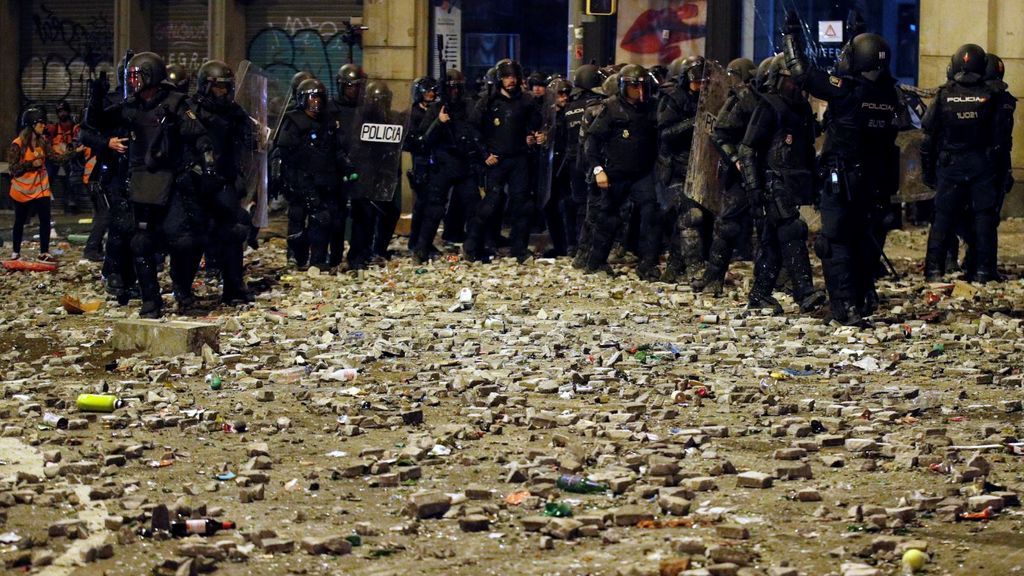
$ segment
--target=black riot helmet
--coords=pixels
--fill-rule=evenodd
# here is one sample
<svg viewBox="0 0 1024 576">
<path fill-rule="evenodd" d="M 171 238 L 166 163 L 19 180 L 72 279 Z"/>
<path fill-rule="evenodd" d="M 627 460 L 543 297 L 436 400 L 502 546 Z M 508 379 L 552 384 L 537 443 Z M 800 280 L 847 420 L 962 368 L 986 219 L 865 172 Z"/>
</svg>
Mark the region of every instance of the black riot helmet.
<svg viewBox="0 0 1024 576">
<path fill-rule="evenodd" d="M 987 66 L 985 50 L 976 44 L 964 44 L 952 55 L 949 71 L 954 81 L 965 84 L 971 84 L 976 83 L 983 79 Z"/>
<path fill-rule="evenodd" d="M 166 81 L 173 86 L 175 91 L 184 94 L 188 93 L 190 81 L 188 73 L 184 66 L 177 64 L 169 64 L 166 68 Z"/>
<path fill-rule="evenodd" d="M 428 76 L 423 76 L 414 80 L 412 88 L 412 100 L 413 104 L 419 104 L 425 102 L 429 103 L 435 100 L 439 93 L 439 88 L 437 80 Z M 433 92 L 433 97 L 429 99 L 426 96 Z"/>
<path fill-rule="evenodd" d="M 678 57 L 670 63 L 667 69 L 667 79 L 672 82 L 677 82 L 681 72 L 683 64 L 687 61 L 687 57 Z"/>
<path fill-rule="evenodd" d="M 761 61 L 757 68 L 754 79 L 754 87 L 759 91 L 765 91 L 767 87 L 768 77 L 772 62 L 774 61 L 774 56 L 770 56 Z"/>
<path fill-rule="evenodd" d="M 573 83 L 577 88 L 585 90 L 594 90 L 600 87 L 605 78 L 605 76 L 597 66 L 592 64 L 586 64 L 577 68 L 573 75 Z"/>
<path fill-rule="evenodd" d="M 32 106 L 22 112 L 20 120 L 20 125 L 21 129 L 32 127 L 36 124 L 41 123 L 46 123 L 47 119 L 46 111 L 42 107 L 36 106 Z"/>
<path fill-rule="evenodd" d="M 535 87 L 546 87 L 548 82 L 543 74 L 538 71 L 534 71 L 527 78 L 527 84 L 530 89 L 532 89 Z"/>
<path fill-rule="evenodd" d="M 600 93 L 609 97 L 617 93 L 618 87 L 619 74 L 616 72 L 609 75 L 604 81 L 600 89 Z"/>
<path fill-rule="evenodd" d="M 726 69 L 728 75 L 735 78 L 742 83 L 749 83 L 753 77 L 756 69 L 755 65 L 750 59 L 744 58 L 738 58 L 729 62 Z"/>
<path fill-rule="evenodd" d="M 166 79 L 166 66 L 163 59 L 153 52 L 143 52 L 133 56 L 127 65 L 125 73 L 126 77 L 126 84 L 129 94 L 135 95 L 144 90 L 158 86 Z"/>
<path fill-rule="evenodd" d="M 362 90 L 366 84 L 367 76 L 360 66 L 352 63 L 348 63 L 341 66 L 338 71 L 335 79 L 337 92 L 337 97 L 339 101 L 358 102 L 361 95 Z M 355 87 L 357 91 L 355 94 L 350 96 L 346 94 L 347 88 Z"/>
<path fill-rule="evenodd" d="M 446 71 L 445 84 L 446 95 L 449 100 L 457 100 L 461 99 L 465 89 L 465 76 L 460 70 L 453 68 Z"/>
<path fill-rule="evenodd" d="M 987 81 L 1003 81 L 1005 73 L 1005 65 L 1002 59 L 996 54 L 989 52 L 986 56 L 986 69 L 984 79 Z"/>
<path fill-rule="evenodd" d="M 659 86 L 669 78 L 668 67 L 661 65 L 655 65 L 648 68 L 648 73 L 651 78 L 654 85 Z"/>
<path fill-rule="evenodd" d="M 681 63 L 677 79 L 680 86 L 686 86 L 690 83 L 703 81 L 704 77 L 705 60 L 703 56 L 695 55 L 687 58 Z"/>
<path fill-rule="evenodd" d="M 573 87 L 572 83 L 563 78 L 556 78 L 546 85 L 548 93 L 550 93 L 558 95 L 563 94 L 567 96 L 571 94 Z"/>
<path fill-rule="evenodd" d="M 390 110 L 393 97 L 393 93 L 384 80 L 373 80 L 367 83 L 366 88 L 365 101 L 371 106 L 380 110 Z"/>
<path fill-rule="evenodd" d="M 781 93 L 781 85 L 784 78 L 792 75 L 785 62 L 785 58 L 783 54 L 778 54 L 773 58 L 768 70 L 766 82 L 768 90 L 777 93 Z"/>
<path fill-rule="evenodd" d="M 197 94 L 205 98 L 214 98 L 210 90 L 213 86 L 221 86 L 227 90 L 227 94 L 217 100 L 223 102 L 227 102 L 233 100 L 235 88 L 234 73 L 230 67 L 224 62 L 219 60 L 208 60 L 197 70 Z"/>
<path fill-rule="evenodd" d="M 892 54 L 888 43 L 882 36 L 872 33 L 863 33 L 858 35 L 843 48 L 837 68 L 841 74 L 876 76 L 889 71 Z"/>
<path fill-rule="evenodd" d="M 509 59 L 503 59 L 496 64 L 495 69 L 495 77 L 499 85 L 502 79 L 511 76 L 516 78 L 516 84 L 518 85 L 522 82 L 523 72 L 521 65 L 516 61 Z"/>
<path fill-rule="evenodd" d="M 628 87 L 638 87 L 640 91 L 639 101 L 642 103 L 647 101 L 652 95 L 652 90 L 650 84 L 650 79 L 645 68 L 636 64 L 629 64 L 621 69 L 618 74 L 618 93 L 621 99 L 626 99 L 627 95 L 626 91 Z"/>
<path fill-rule="evenodd" d="M 315 117 L 319 116 L 322 110 L 324 110 L 326 105 L 327 92 L 326 88 L 322 82 L 314 77 L 301 81 L 296 90 L 297 108 L 308 112 Z M 319 97 L 319 102 L 314 102 L 314 97 Z"/>
<path fill-rule="evenodd" d="M 291 91 L 293 100 L 298 101 L 298 86 L 304 81 L 308 79 L 316 79 L 315 75 L 308 71 L 300 71 L 293 75 L 291 82 Z"/>
</svg>

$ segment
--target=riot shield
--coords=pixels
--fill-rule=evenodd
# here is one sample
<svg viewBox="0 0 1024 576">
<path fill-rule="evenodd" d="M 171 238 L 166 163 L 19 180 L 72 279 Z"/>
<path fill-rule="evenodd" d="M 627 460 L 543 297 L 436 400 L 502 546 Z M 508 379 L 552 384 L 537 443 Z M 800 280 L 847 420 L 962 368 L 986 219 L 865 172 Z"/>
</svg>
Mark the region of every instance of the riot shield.
<svg viewBox="0 0 1024 576">
<path fill-rule="evenodd" d="M 401 166 L 403 143 L 408 132 L 409 112 L 396 112 L 393 108 L 393 95 L 397 89 L 408 93 L 409 87 L 404 85 L 399 87 L 379 80 L 372 80 L 367 83 L 366 88 L 348 129 L 348 157 L 354 171 L 358 176 L 350 190 L 352 199 L 366 199 L 376 202 L 391 202 L 400 187 Z"/>
<path fill-rule="evenodd" d="M 537 209 L 544 209 L 551 197 L 552 183 L 556 169 L 556 162 L 561 161 L 560 157 L 556 158 L 555 149 L 556 140 L 559 136 L 558 132 L 558 114 L 559 110 L 557 104 L 558 95 L 552 90 L 548 90 L 543 100 L 541 113 L 542 123 L 542 131 L 546 136 L 546 143 L 539 146 L 536 191 L 537 189 Z"/>
<path fill-rule="evenodd" d="M 721 212 L 723 201 L 723 185 L 719 178 L 719 164 L 721 156 L 711 139 L 717 116 L 726 100 L 733 81 L 719 63 L 708 60 L 704 67 L 704 80 L 699 99 L 685 185 L 685 195 L 706 209 L 717 215 Z"/>
<path fill-rule="evenodd" d="M 240 155 L 242 160 L 242 172 L 247 193 L 246 204 L 254 204 L 252 223 L 254 227 L 265 228 L 268 223 L 268 170 L 267 157 L 270 128 L 268 122 L 268 76 L 248 61 L 242 61 L 236 76 L 235 102 L 241 106 L 249 116 L 251 140 Z"/>
</svg>

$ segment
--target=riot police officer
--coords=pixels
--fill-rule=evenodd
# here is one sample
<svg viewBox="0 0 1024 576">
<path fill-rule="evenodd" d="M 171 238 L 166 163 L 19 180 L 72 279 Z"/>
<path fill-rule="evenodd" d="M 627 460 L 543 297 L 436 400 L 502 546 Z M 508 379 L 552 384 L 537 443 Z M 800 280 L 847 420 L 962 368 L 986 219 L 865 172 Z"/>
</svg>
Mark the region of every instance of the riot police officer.
<svg viewBox="0 0 1024 576">
<path fill-rule="evenodd" d="M 1014 116 L 1017 100 L 1008 90 L 1008 86 L 1004 80 L 1005 66 L 1001 58 L 996 54 L 989 52 L 986 58 L 986 70 L 985 79 L 986 83 L 995 93 L 996 118 L 995 123 L 997 131 L 996 138 L 999 148 L 1000 155 L 997 159 L 997 177 L 996 185 L 1000 186 L 999 174 L 1003 174 L 999 206 L 1000 213 L 1006 194 L 1012 189 L 1014 182 L 1010 158 L 1012 147 L 1012 133 L 1014 125 Z"/>
<path fill-rule="evenodd" d="M 541 186 L 546 188 L 545 203 L 542 207 L 551 241 L 551 247 L 544 257 L 562 257 L 568 255 L 569 238 L 567 227 L 566 213 L 570 206 L 570 170 L 567 165 L 568 126 L 566 119 L 566 109 L 573 87 L 569 81 L 559 77 L 551 81 L 546 88 L 546 93 L 543 116 L 548 138 L 547 147 L 541 147 Z"/>
<path fill-rule="evenodd" d="M 714 233 L 701 288 L 717 296 L 721 295 L 728 266 L 734 252 L 745 238 L 749 241 L 750 202 L 739 171 L 739 148 L 754 110 L 759 102 L 759 95 L 755 86 L 757 79 L 753 62 L 742 57 L 729 62 L 726 72 L 737 80 L 717 117 L 711 139 L 721 154 L 724 171 L 723 187 L 725 191 L 721 213 L 714 223 Z M 765 59 L 762 65 L 766 74 L 771 59 Z"/>
<path fill-rule="evenodd" d="M 463 74 L 454 68 L 446 72 L 444 97 L 430 107 L 420 123 L 416 133 L 423 147 L 429 155 L 431 165 L 424 192 L 423 222 L 418 230 L 418 236 L 415 240 L 414 259 L 418 264 L 430 259 L 431 248 L 440 223 L 445 214 L 445 206 L 457 204 L 469 214 L 475 214 L 480 198 L 477 186 L 478 175 L 485 157 L 485 151 L 478 130 L 470 118 L 470 103 L 465 96 L 465 82 Z"/>
<path fill-rule="evenodd" d="M 776 313 L 782 313 L 782 306 L 772 295 L 781 267 L 786 266 L 794 286 L 794 299 L 799 303 L 801 312 L 812 311 L 824 303 L 824 295 L 814 288 L 807 246 L 807 226 L 800 216 L 799 205 L 812 194 L 815 163 L 815 119 L 809 104 L 786 67 L 783 56 L 779 54 L 772 63 L 768 77 L 770 92 L 763 95 L 753 113 L 739 150 L 740 169 L 747 189 L 756 203 L 757 216 L 762 219 L 755 265 L 755 277 L 748 299 L 748 307 L 755 309 L 770 308 Z"/>
<path fill-rule="evenodd" d="M 500 86 L 488 97 L 477 102 L 472 118 L 480 130 L 487 153 L 485 160 L 486 195 L 471 218 L 469 232 L 463 248 L 467 258 L 486 261 L 487 257 L 484 241 L 489 232 L 488 226 L 499 226 L 491 221 L 508 196 L 508 214 L 511 221 L 510 247 L 512 256 L 522 263 L 533 257 L 528 248 L 534 203 L 530 193 L 527 153 L 536 140 L 541 121 L 533 100 L 522 91 L 522 69 L 518 63 L 510 60 L 499 62 L 495 70 Z"/>
<path fill-rule="evenodd" d="M 440 96 L 440 90 L 436 79 L 425 76 L 414 80 L 412 87 L 411 102 L 408 123 L 409 131 L 405 140 L 405 149 L 410 153 L 412 160 L 412 167 L 407 174 L 408 180 L 414 195 L 411 228 L 408 244 L 409 250 L 415 254 L 419 237 L 419 229 L 422 224 L 424 212 L 427 202 L 425 187 L 431 168 L 429 151 L 424 147 L 420 128 L 430 106 Z M 433 237 L 428 252 L 433 252 Z"/>
<path fill-rule="evenodd" d="M 211 220 L 209 252 L 214 252 L 222 274 L 222 301 L 227 304 L 246 303 L 254 301 L 245 285 L 243 274 L 243 247 L 249 232 L 250 216 L 240 205 L 245 194 L 244 181 L 241 173 L 243 154 L 255 146 L 252 123 L 246 111 L 234 101 L 235 84 L 233 71 L 223 61 L 211 60 L 204 63 L 197 72 L 197 91 L 193 97 L 197 116 L 205 127 L 213 145 L 215 170 L 207 171 L 199 178 L 204 207 Z"/>
<path fill-rule="evenodd" d="M 288 113 L 282 123 L 277 144 L 281 151 L 284 177 L 287 181 L 290 192 L 288 212 L 288 243 L 297 267 L 303 269 L 309 264 L 325 270 L 329 267 L 328 246 L 338 234 L 337 227 L 344 227 L 346 202 L 342 181 L 348 174 L 348 165 L 344 150 L 344 136 L 340 122 L 327 112 L 327 92 L 322 82 L 315 79 L 306 79 L 300 85 L 298 91 L 297 110 Z"/>
<path fill-rule="evenodd" d="M 82 143 L 89 147 L 98 160 L 90 180 L 90 192 L 95 205 L 106 208 L 106 222 L 99 222 L 100 230 L 96 231 L 97 223 L 94 219 L 94 233 L 102 235 L 104 229 L 106 233 L 102 271 L 107 292 L 116 297 L 121 306 L 127 304 L 132 296 L 139 297 L 130 242 L 135 230 L 128 197 L 129 157 L 126 150 L 129 142 L 130 127 L 106 122 L 102 116 L 96 117 L 96 110 L 103 111 L 124 102 L 126 92 L 124 70 L 130 58 L 127 53 L 117 69 L 117 84 L 112 91 L 104 72 L 91 83 L 89 100 L 86 107 L 81 133 Z"/>
<path fill-rule="evenodd" d="M 212 144 L 186 98 L 166 82 L 166 68 L 162 59 L 152 52 L 136 54 L 128 63 L 125 72 L 129 96 L 124 102 L 100 111 L 98 101 L 91 102 L 90 117 L 103 127 L 122 127 L 130 130 L 129 163 L 129 194 L 135 226 L 131 246 L 142 299 L 140 317 L 157 318 L 162 312 L 156 255 L 164 242 L 171 256 L 170 269 L 174 295 L 180 310 L 187 310 L 195 303 L 192 286 L 201 256 L 205 223 L 196 199 L 192 181 L 193 167 L 212 169 Z M 110 147 L 116 151 L 120 148 L 111 140 Z"/>
<path fill-rule="evenodd" d="M 787 20 L 787 33 L 785 37 L 785 58 L 795 80 L 810 94 L 829 104 L 826 134 L 821 160 L 828 177 L 821 197 L 822 231 L 814 245 L 822 263 L 834 320 L 850 325 L 860 324 L 862 318 L 873 314 L 878 304 L 875 280 L 887 226 L 892 227 L 890 201 L 898 186 L 899 152 L 895 145 L 897 109 L 900 100 L 895 83 L 889 72 L 892 52 L 883 37 L 869 33 L 859 34 L 843 48 L 835 76 L 811 66 L 805 60 L 798 19 L 791 13 Z"/>
<path fill-rule="evenodd" d="M 372 80 L 367 83 L 363 102 L 357 114 L 355 123 L 349 127 L 349 146 L 347 151 L 349 159 L 358 170 L 358 178 L 349 189 L 353 208 L 351 239 L 348 257 L 349 270 L 358 270 L 366 267 L 374 259 L 386 260 L 390 258 L 388 248 L 401 212 L 395 193 L 399 187 L 401 164 L 401 145 L 360 140 L 360 128 L 368 124 L 387 125 L 400 125 L 401 121 L 391 108 L 393 93 L 383 80 Z"/>
<path fill-rule="evenodd" d="M 675 81 L 664 89 L 658 104 L 658 151 L 657 172 L 659 196 L 664 221 L 672 226 L 668 260 L 662 282 L 674 282 L 684 271 L 693 274 L 700 265 L 703 258 L 700 230 L 705 218 L 705 210 L 685 195 L 685 184 L 701 87 L 703 82 L 705 62 L 703 56 L 692 56 L 674 63 L 670 70 L 675 73 L 671 79 Z M 656 270 L 647 273 L 655 280 Z"/>
<path fill-rule="evenodd" d="M 585 111 L 588 107 L 603 98 L 601 85 L 605 76 L 596 65 L 586 64 L 576 69 L 573 75 L 573 90 L 570 100 L 565 109 L 566 135 L 566 156 L 565 163 L 569 171 L 570 192 L 565 199 L 564 217 L 568 241 L 568 254 L 575 257 L 585 217 L 589 187 L 586 168 L 580 160 L 582 155 L 580 152 L 581 128 Z"/>
<path fill-rule="evenodd" d="M 592 273 L 603 270 L 608 271 L 607 259 L 622 221 L 621 209 L 629 199 L 640 213 L 640 228 L 643 232 L 639 241 L 640 262 L 637 273 L 644 278 L 652 278 L 657 267 L 660 254 L 659 212 L 654 180 L 654 164 L 657 148 L 658 131 L 656 112 L 650 104 L 653 88 L 646 70 L 642 66 L 630 64 L 622 68 L 618 74 L 617 93 L 603 102 L 586 131 L 585 152 L 590 172 L 600 194 L 592 200 L 587 213 L 593 212 L 593 236 L 588 256 L 587 271 Z"/>
<path fill-rule="evenodd" d="M 597 212 L 594 203 L 602 191 L 595 185 L 587 153 L 587 139 L 589 128 L 596 116 L 604 110 L 604 100 L 618 92 L 618 73 L 607 69 L 600 69 L 605 78 L 599 89 L 600 98 L 592 100 L 584 110 L 580 125 L 579 158 L 577 162 L 577 168 L 584 174 L 586 189 L 586 195 L 583 202 L 583 212 L 578 240 L 577 253 L 573 260 L 573 267 L 577 269 L 586 269 L 589 261 L 590 248 L 596 224 Z"/>
<path fill-rule="evenodd" d="M 949 244 L 954 241 L 956 215 L 966 205 L 970 214 L 970 233 L 973 258 L 966 273 L 968 280 L 983 282 L 997 280 L 997 236 L 998 214 L 1005 178 L 1005 167 L 1001 164 L 1010 141 L 995 124 L 1000 115 L 995 91 L 985 81 L 986 53 L 979 45 L 965 44 L 953 54 L 949 70 L 952 80 L 940 88 L 933 103 L 922 120 L 923 139 L 921 145 L 922 174 L 926 184 L 936 189 L 934 221 L 929 232 L 924 274 L 929 281 L 940 279 L 945 272 L 946 255 Z"/>
<path fill-rule="evenodd" d="M 348 130 L 354 123 L 358 108 L 364 96 L 367 82 L 367 75 L 361 66 L 348 62 L 340 67 L 335 78 L 336 95 L 329 104 L 328 112 L 334 122 L 337 122 L 343 131 Z M 348 258 L 348 268 L 356 270 L 365 268 L 369 258 L 372 233 L 371 220 L 373 207 L 368 199 L 352 199 L 351 214 L 352 226 L 350 231 L 351 241 Z M 345 226 L 343 217 L 342 223 L 331 228 L 329 264 L 333 268 L 341 263 L 344 246 Z M 353 191 L 353 185 L 349 183 L 341 183 L 346 199 Z M 354 167 L 357 171 L 362 167 Z"/>
</svg>

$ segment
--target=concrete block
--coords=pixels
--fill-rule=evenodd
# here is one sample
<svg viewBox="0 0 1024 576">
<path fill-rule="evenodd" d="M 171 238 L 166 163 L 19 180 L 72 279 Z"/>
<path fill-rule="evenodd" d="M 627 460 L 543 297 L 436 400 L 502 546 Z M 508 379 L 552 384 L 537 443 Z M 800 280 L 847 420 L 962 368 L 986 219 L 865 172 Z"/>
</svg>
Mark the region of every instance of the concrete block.
<svg viewBox="0 0 1024 576">
<path fill-rule="evenodd" d="M 218 338 L 220 327 L 216 324 L 193 322 L 148 320 L 144 319 L 119 320 L 115 325 L 111 343 L 115 350 L 134 351 L 145 351 L 157 356 L 177 356 L 191 353 L 199 355 L 203 345 L 207 343 L 213 350 L 219 350 Z"/>
</svg>

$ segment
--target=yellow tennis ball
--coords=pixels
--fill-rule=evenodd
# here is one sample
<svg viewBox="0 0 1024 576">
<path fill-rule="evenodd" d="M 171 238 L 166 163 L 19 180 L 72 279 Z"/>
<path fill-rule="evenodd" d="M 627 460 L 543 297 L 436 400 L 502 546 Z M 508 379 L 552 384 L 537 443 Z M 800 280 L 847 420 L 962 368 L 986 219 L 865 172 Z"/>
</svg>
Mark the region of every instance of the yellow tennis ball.
<svg viewBox="0 0 1024 576">
<path fill-rule="evenodd" d="M 915 572 L 921 570 L 929 560 L 927 554 L 917 549 L 908 549 L 904 554 L 902 558 L 903 564 Z"/>
</svg>

